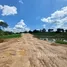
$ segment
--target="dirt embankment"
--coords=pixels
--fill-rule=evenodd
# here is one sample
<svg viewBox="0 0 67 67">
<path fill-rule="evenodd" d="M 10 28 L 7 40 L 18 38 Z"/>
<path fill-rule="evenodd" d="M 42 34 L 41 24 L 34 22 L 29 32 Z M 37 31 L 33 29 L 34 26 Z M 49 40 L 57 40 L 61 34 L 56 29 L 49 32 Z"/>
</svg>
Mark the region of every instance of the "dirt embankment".
<svg viewBox="0 0 67 67">
<path fill-rule="evenodd" d="M 11 39 L 10 41 L 2 43 L 0 43 L 0 67 L 67 67 L 67 47 L 63 46 L 57 46 L 49 45 L 51 44 L 45 41 L 43 41 L 33 37 L 31 34 L 25 34 L 23 35 L 21 36 L 23 37 L 16 39 Z"/>
</svg>

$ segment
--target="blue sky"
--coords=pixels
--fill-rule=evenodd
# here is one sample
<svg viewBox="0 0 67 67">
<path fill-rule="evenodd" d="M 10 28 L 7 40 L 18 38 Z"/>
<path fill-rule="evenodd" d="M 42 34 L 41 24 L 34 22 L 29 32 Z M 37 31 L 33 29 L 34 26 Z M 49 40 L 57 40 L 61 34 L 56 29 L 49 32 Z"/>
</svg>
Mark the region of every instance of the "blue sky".
<svg viewBox="0 0 67 67">
<path fill-rule="evenodd" d="M 20 29 L 20 27 L 28 29 L 27 28 L 29 29 L 30 27 L 31 30 L 36 29 L 42 29 L 43 27 L 47 29 L 49 28 L 53 28 L 62 27 L 66 29 L 67 28 L 63 25 L 67 24 L 63 22 L 61 23 L 59 22 L 60 20 L 59 21 L 58 19 L 58 23 L 55 23 L 55 19 L 57 22 L 58 17 L 56 20 L 56 17 L 58 16 L 54 17 L 53 18 L 52 14 L 57 15 L 57 14 L 58 13 L 55 14 L 55 11 L 56 13 L 58 9 L 59 13 L 58 15 L 60 15 L 61 11 L 65 11 L 63 10 L 67 9 L 66 6 L 67 8 L 67 0 L 9 0 L 3 1 L 5 0 L 0 0 L 0 20 L 2 20 L 8 23 L 9 24 L 9 28 L 11 28 L 12 30 L 12 28 L 16 29 L 16 28 Z M 24 22 L 24 25 L 20 26 L 20 24 L 23 24 Z M 50 20 L 54 22 L 52 22 L 50 23 Z M 48 20 L 49 22 L 45 21 Z M 66 12 L 65 16 L 67 14 Z M 50 17 L 50 19 L 47 18 Z M 63 16 L 62 20 L 64 18 Z M 62 17 L 59 18 L 60 19 Z M 18 25 L 19 23 L 19 27 Z M 62 9 L 63 8 L 65 9 Z"/>
</svg>

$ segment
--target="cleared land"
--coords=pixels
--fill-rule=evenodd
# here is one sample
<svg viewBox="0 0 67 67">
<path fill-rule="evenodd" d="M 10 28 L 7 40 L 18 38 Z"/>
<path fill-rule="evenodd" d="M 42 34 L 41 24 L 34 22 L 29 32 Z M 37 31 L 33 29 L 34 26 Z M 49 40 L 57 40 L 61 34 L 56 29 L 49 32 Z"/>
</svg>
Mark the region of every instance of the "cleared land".
<svg viewBox="0 0 67 67">
<path fill-rule="evenodd" d="M 59 45 L 57 46 L 52 44 L 46 41 L 40 40 L 36 38 L 32 37 L 34 36 L 30 34 L 25 34 L 20 38 L 10 39 L 9 41 L 2 43 L 0 43 L 0 67 L 67 67 L 67 46 L 65 45 L 61 46 L 63 45 Z"/>
</svg>

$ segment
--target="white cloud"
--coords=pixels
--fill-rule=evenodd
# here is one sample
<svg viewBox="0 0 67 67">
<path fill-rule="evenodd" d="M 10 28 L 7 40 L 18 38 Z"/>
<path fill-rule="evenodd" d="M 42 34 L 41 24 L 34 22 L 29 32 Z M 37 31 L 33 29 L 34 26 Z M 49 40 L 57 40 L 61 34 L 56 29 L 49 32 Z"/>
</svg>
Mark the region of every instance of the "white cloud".
<svg viewBox="0 0 67 67">
<path fill-rule="evenodd" d="M 5 28 L 4 27 L 4 31 L 14 32 L 13 31 L 13 29 L 9 27 Z"/>
<path fill-rule="evenodd" d="M 25 27 L 26 25 L 24 22 L 24 20 L 22 20 L 16 24 L 15 27 L 15 28 L 20 29 Z"/>
<path fill-rule="evenodd" d="M 8 27 L 3 29 L 5 30 L 3 31 L 10 31 L 15 32 L 13 33 L 20 32 L 29 31 L 31 29 L 29 28 L 28 28 L 26 24 L 25 25 L 24 20 L 20 20 L 20 22 L 19 22 L 12 28 Z"/>
<path fill-rule="evenodd" d="M 22 0 L 19 0 L 19 3 L 24 4 Z"/>
<path fill-rule="evenodd" d="M 67 28 L 67 24 L 66 27 L 64 27 L 65 23 L 67 23 L 67 6 L 62 8 L 61 9 L 56 11 L 52 14 L 51 15 L 50 17 L 44 18 L 41 19 L 42 22 L 53 23 L 57 25 L 53 28 L 66 28 Z"/>
<path fill-rule="evenodd" d="M 4 22 L 4 20 L 0 20 L 0 22 Z"/>
<path fill-rule="evenodd" d="M 6 5 L 2 6 L 4 5 L 0 5 L 0 9 L 2 12 L 2 16 L 14 15 L 17 14 L 17 8 L 14 6 L 10 6 Z"/>
<path fill-rule="evenodd" d="M 25 25 L 24 20 L 21 20 L 21 21 L 17 23 L 13 29 L 14 32 L 18 32 L 29 31 L 31 29 L 29 28 L 28 28 L 26 24 Z"/>
<path fill-rule="evenodd" d="M 3 7 L 4 6 L 0 5 L 0 9 L 3 9 Z"/>
</svg>

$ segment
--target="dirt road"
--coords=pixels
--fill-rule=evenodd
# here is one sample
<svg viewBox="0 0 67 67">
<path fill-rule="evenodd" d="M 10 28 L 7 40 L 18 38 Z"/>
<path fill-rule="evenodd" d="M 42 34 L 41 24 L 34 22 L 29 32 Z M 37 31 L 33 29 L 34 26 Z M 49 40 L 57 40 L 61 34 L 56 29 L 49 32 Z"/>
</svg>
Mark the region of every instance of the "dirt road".
<svg viewBox="0 0 67 67">
<path fill-rule="evenodd" d="M 16 39 L 12 39 L 7 42 L 1 43 L 0 44 L 0 67 L 67 67 L 67 47 L 63 46 L 57 46 L 49 45 L 51 44 L 46 41 L 43 41 L 33 37 L 31 34 L 25 34 L 23 35 L 21 36 L 23 37 Z"/>
</svg>

